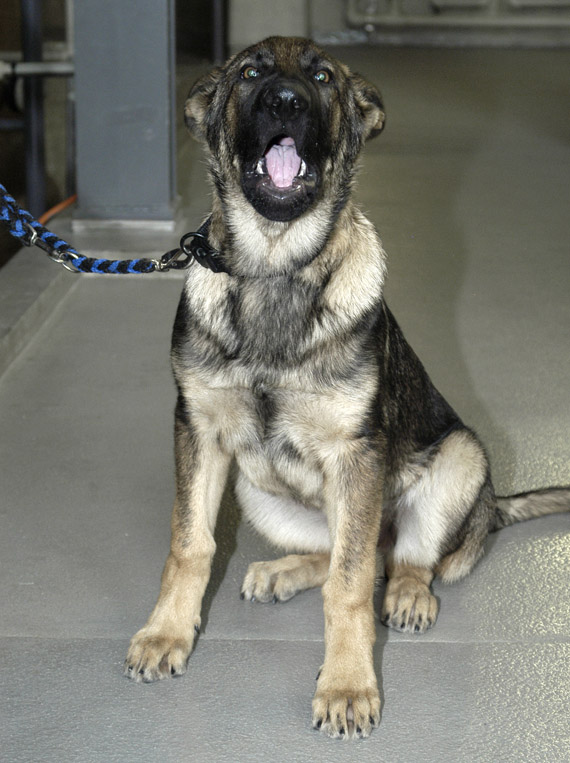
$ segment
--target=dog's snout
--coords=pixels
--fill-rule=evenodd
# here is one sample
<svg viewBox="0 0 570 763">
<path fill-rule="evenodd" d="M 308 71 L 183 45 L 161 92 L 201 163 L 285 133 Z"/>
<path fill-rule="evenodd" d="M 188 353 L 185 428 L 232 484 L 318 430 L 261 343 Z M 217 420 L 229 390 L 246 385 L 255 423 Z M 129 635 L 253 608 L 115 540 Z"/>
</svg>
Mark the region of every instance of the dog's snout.
<svg viewBox="0 0 570 763">
<path fill-rule="evenodd" d="M 262 98 L 263 105 L 272 117 L 284 123 L 296 119 L 309 109 L 309 94 L 304 87 L 300 83 L 291 81 L 279 81 L 269 86 L 264 92 Z"/>
</svg>

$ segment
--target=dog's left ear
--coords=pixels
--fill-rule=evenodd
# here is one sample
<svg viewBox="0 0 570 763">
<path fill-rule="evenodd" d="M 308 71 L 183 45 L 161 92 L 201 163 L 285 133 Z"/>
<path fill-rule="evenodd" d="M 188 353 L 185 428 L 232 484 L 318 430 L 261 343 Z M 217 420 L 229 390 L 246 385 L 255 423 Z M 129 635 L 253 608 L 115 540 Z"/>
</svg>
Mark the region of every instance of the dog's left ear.
<svg viewBox="0 0 570 763">
<path fill-rule="evenodd" d="M 385 126 L 386 116 L 381 96 L 377 89 L 359 76 L 361 75 L 351 74 L 351 82 L 353 87 L 356 103 L 362 115 L 364 124 L 363 139 L 373 138 L 381 132 Z"/>
<path fill-rule="evenodd" d="M 193 136 L 201 140 L 206 139 L 205 124 L 205 118 L 223 73 L 223 68 L 215 68 L 201 78 L 192 86 L 185 104 L 184 116 L 186 125 Z"/>
</svg>

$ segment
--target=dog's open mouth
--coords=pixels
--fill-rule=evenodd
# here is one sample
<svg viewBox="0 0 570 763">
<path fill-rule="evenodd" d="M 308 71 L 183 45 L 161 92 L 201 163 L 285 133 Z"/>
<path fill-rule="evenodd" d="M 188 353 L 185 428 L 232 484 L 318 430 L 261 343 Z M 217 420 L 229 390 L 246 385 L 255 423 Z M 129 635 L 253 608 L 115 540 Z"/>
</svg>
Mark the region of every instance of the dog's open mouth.
<svg viewBox="0 0 570 763">
<path fill-rule="evenodd" d="M 298 153 L 297 145 L 293 137 L 282 134 L 270 139 L 263 155 L 246 169 L 243 176 L 242 185 L 247 198 L 260 213 L 269 219 L 285 221 L 293 219 L 307 209 L 314 199 L 317 185 L 316 173 Z"/>
<path fill-rule="evenodd" d="M 256 175 L 268 175 L 274 185 L 278 188 L 291 188 L 295 179 L 307 177 L 307 165 L 297 153 L 294 139 L 288 136 L 281 136 L 271 141 L 265 153 L 256 166 Z"/>
</svg>

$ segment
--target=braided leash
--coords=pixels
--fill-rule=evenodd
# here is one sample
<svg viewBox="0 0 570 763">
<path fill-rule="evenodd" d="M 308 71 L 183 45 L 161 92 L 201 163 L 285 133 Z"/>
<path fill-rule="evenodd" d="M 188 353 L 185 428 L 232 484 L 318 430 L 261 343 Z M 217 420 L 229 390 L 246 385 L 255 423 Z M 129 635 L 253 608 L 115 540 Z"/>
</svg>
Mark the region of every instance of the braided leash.
<svg viewBox="0 0 570 763">
<path fill-rule="evenodd" d="M 126 260 L 114 260 L 91 258 L 81 254 L 58 236 L 47 229 L 28 212 L 20 207 L 4 186 L 0 183 L 0 220 L 8 225 L 9 232 L 26 246 L 38 246 L 53 260 L 72 272 L 79 273 L 112 274 L 145 274 L 155 272 L 165 272 L 172 269 L 178 270 L 188 268 L 195 260 L 205 267 L 217 272 L 228 272 L 219 253 L 208 244 L 207 237 L 210 222 L 209 218 L 197 232 L 189 232 L 182 237 L 179 248 L 171 250 L 158 259 L 150 259 L 142 258 Z"/>
</svg>

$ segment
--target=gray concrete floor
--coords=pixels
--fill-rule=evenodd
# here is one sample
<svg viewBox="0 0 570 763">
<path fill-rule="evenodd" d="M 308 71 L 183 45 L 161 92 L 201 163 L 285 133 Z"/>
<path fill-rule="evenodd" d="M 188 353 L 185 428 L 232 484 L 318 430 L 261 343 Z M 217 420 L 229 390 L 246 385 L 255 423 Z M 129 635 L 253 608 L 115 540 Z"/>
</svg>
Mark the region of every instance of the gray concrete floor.
<svg viewBox="0 0 570 763">
<path fill-rule="evenodd" d="M 0 345 L 10 363 L 0 380 L 0 604 L 0 757 L 10 763 L 34 761 L 554 761 L 570 761 L 570 519 L 564 514 L 512 527 L 490 538 L 486 555 L 468 579 L 450 587 L 434 584 L 442 608 L 436 627 L 421 638 L 398 634 L 379 626 L 375 656 L 384 704 L 382 724 L 369 740 L 350 744 L 331 741 L 310 729 L 310 704 L 323 649 L 321 595 L 313 590 L 279 606 L 243 603 L 238 590 L 249 561 L 277 556 L 240 521 L 229 485 L 217 531 L 218 551 L 205 604 L 205 626 L 185 677 L 144 687 L 122 678 L 122 664 L 130 635 L 141 626 L 153 606 L 168 545 L 173 483 L 171 423 L 175 395 L 169 372 L 169 335 L 181 286 L 179 277 L 77 277 L 64 272 L 54 288 L 56 265 L 40 266 L 51 288 L 38 297 L 30 269 L 43 257 L 39 252 L 23 251 L 0 273 Z M 386 132 L 367 147 L 358 197 L 380 230 L 389 254 L 389 302 L 437 385 L 487 443 L 498 492 L 507 493 L 552 484 L 570 484 L 570 416 L 569 199 L 570 155 L 567 101 L 570 70 L 569 51 L 350 50 L 340 54 L 383 88 L 389 116 Z M 180 187 L 188 203 L 187 227 L 193 227 L 208 204 L 198 148 L 185 139 L 180 145 Z M 116 253 L 142 245 L 110 234 L 104 248 Z"/>
</svg>

